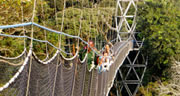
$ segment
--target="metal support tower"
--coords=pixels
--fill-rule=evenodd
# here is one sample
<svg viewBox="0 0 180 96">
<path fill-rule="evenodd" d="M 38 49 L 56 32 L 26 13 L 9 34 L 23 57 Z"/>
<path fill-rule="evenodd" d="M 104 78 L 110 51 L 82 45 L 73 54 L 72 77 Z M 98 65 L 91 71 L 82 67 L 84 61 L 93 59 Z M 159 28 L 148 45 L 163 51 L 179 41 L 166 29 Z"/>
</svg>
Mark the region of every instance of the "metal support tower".
<svg viewBox="0 0 180 96">
<path fill-rule="evenodd" d="M 143 40 L 139 40 L 138 41 L 137 36 L 139 32 L 135 32 L 136 24 L 136 20 L 137 4 L 138 0 L 117 0 L 116 15 L 116 21 L 117 37 L 117 41 L 127 41 L 130 37 L 134 45 L 134 47 L 127 57 L 126 58 L 123 64 L 119 69 L 118 73 L 117 73 L 113 88 L 112 90 L 116 93 L 116 96 L 135 96 L 138 91 L 139 87 L 142 85 L 142 81 L 146 70 L 147 64 L 147 60 L 143 55 L 139 49 L 141 48 L 143 44 Z"/>
<path fill-rule="evenodd" d="M 128 56 L 126 58 L 123 64 L 120 68 L 116 76 L 115 83 L 114 82 L 114 87 L 116 90 L 116 95 L 119 96 L 135 96 L 139 88 L 142 84 L 142 82 L 146 69 L 147 65 L 147 61 L 144 57 L 142 53 L 141 55 L 141 51 L 137 50 L 132 50 Z"/>
</svg>

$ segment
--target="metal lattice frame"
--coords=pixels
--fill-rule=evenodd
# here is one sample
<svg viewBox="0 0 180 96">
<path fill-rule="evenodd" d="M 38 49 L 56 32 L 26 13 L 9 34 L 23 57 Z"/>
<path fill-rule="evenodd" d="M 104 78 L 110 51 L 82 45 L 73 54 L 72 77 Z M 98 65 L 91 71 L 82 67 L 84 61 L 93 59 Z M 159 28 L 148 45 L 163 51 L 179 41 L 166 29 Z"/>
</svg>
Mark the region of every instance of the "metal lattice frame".
<svg viewBox="0 0 180 96">
<path fill-rule="evenodd" d="M 117 35 L 117 40 L 119 41 L 123 41 L 127 40 L 127 37 L 128 39 L 130 35 L 134 33 L 136 26 L 135 17 L 136 19 L 137 6 L 136 4 L 138 0 L 117 0 L 116 11 L 115 18 L 116 16 L 115 20 L 116 24 L 116 29 L 118 34 Z M 131 20 L 132 22 L 132 24 L 129 23 L 128 20 Z M 125 35 L 127 35 L 125 39 L 123 36 Z"/>
<path fill-rule="evenodd" d="M 120 96 L 121 92 L 124 95 L 135 96 L 139 88 L 142 84 L 142 82 L 146 69 L 147 65 L 147 61 L 141 53 L 141 51 L 135 50 L 133 52 L 132 50 L 128 56 L 127 56 L 125 61 L 123 65 L 121 67 L 118 72 L 117 75 L 114 85 L 117 91 L 116 90 L 117 96 Z M 135 56 L 132 56 L 133 55 Z"/>
<path fill-rule="evenodd" d="M 139 88 L 142 84 L 142 81 L 144 76 L 145 70 L 146 72 L 147 61 L 141 53 L 141 51 L 139 50 L 143 45 L 143 40 L 139 41 L 137 40 L 136 35 L 140 32 L 135 32 L 136 24 L 136 20 L 137 4 L 136 4 L 138 0 L 117 0 L 116 15 L 116 19 L 115 17 L 116 22 L 117 38 L 118 41 L 124 41 L 131 37 L 133 41 L 134 47 L 133 49 L 127 57 L 124 63 L 120 68 L 118 72 L 114 83 L 114 87 L 116 90 L 116 95 L 118 96 L 123 95 L 128 96 L 135 96 Z M 130 20 L 131 20 L 131 24 L 127 21 Z M 141 61 L 141 63 L 138 62 Z M 125 36 L 125 40 L 124 38 Z"/>
</svg>

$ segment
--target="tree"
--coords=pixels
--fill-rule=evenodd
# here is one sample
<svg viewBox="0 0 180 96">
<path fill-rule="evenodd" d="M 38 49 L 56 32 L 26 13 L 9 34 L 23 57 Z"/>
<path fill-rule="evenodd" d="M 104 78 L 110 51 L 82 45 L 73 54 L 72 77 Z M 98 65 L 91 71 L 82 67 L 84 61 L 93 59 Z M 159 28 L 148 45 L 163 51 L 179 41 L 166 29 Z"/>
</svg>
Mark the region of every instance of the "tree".
<svg viewBox="0 0 180 96">
<path fill-rule="evenodd" d="M 146 2 L 140 2 L 138 6 L 139 6 L 137 21 L 137 30 L 138 32 L 142 32 L 140 36 L 141 37 L 145 37 L 144 47 L 143 50 L 146 55 L 149 56 L 149 71 L 148 75 L 151 79 L 152 75 L 169 77 L 167 76 L 169 76 L 165 70 L 171 66 L 172 58 L 173 58 L 180 54 L 180 22 L 180 17 L 179 19 L 180 13 L 178 10 L 179 10 L 177 6 L 175 8 L 175 4 L 178 2 L 173 2 L 170 0 L 150 0 Z"/>
</svg>

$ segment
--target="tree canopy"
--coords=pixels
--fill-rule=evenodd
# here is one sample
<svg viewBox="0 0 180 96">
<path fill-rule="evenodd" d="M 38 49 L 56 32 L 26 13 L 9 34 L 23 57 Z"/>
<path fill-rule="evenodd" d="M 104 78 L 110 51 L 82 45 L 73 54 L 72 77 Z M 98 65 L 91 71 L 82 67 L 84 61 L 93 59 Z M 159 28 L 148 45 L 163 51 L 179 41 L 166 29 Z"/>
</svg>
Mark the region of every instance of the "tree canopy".
<svg viewBox="0 0 180 96">
<path fill-rule="evenodd" d="M 145 79 L 146 83 L 150 81 L 156 81 L 158 77 L 162 80 L 166 80 L 171 78 L 170 71 L 169 69 L 172 65 L 175 60 L 179 60 L 180 54 L 180 8 L 179 4 L 180 4 L 179 0 L 146 0 L 143 2 L 139 2 L 138 6 L 137 21 L 137 31 L 142 33 L 138 36 L 141 38 L 145 38 L 144 45 L 142 50 L 145 55 L 148 56 L 148 71 L 146 72 Z M 148 96 L 154 95 L 154 91 L 150 91 L 145 95 L 149 94 Z M 153 84 L 148 85 L 149 86 L 153 87 L 154 86 L 159 83 L 154 83 L 154 84 L 155 85 L 151 86 Z"/>
</svg>

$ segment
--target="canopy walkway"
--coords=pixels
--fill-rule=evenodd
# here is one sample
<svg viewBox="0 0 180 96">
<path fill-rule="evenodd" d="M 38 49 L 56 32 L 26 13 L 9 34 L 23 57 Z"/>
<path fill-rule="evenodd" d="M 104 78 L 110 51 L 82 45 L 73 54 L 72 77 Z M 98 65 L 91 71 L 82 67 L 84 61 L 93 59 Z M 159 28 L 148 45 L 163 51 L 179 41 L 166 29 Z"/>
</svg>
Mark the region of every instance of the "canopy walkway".
<svg viewBox="0 0 180 96">
<path fill-rule="evenodd" d="M 134 50 L 138 51 L 139 55 L 139 48 L 141 48 L 143 43 L 139 41 L 137 41 L 136 36 L 137 33 L 135 31 L 136 24 L 135 20 L 137 8 L 136 4 L 138 0 L 118 0 L 113 2 L 116 2 L 115 18 L 115 27 L 107 22 L 105 20 L 105 24 L 108 28 L 114 32 L 108 32 L 112 34 L 110 36 L 106 34 L 105 38 L 100 40 L 101 44 L 100 51 L 101 53 L 105 44 L 101 43 L 107 39 L 106 44 L 110 44 L 112 45 L 111 49 L 113 50 L 115 56 L 114 63 L 110 67 L 109 71 L 99 73 L 97 69 L 94 69 L 90 72 L 87 67 L 87 52 L 82 62 L 79 58 L 79 51 L 80 43 L 84 43 L 84 46 L 89 46 L 96 55 L 100 55 L 97 51 L 90 47 L 87 40 L 84 40 L 81 36 L 81 31 L 78 34 L 74 35 L 69 34 L 61 30 L 59 31 L 52 29 L 46 27 L 34 22 L 34 18 L 36 7 L 36 0 L 34 0 L 33 14 L 31 22 L 11 25 L 6 25 L 0 26 L 1 30 L 23 27 L 24 31 L 26 26 L 30 26 L 25 30 L 31 29 L 31 33 L 27 35 L 23 30 L 24 35 L 20 35 L 8 34 L 0 33 L 0 37 L 7 38 L 22 38 L 24 41 L 24 51 L 18 56 L 14 57 L 10 57 L 0 56 L 0 64 L 5 66 L 16 67 L 15 70 L 5 84 L 0 85 L 0 96 L 63 96 L 108 96 L 112 87 L 117 87 L 118 82 L 117 81 L 118 78 L 117 75 L 120 75 L 122 83 L 128 92 L 126 93 L 131 96 L 136 94 L 138 88 L 141 84 L 145 70 L 146 65 L 135 65 L 137 57 L 139 56 L 135 56 L 135 61 L 131 61 L 128 54 Z M 57 47 L 54 43 L 47 40 L 46 35 L 44 40 L 34 38 L 35 27 L 40 28 L 40 30 L 44 30 L 51 33 L 58 34 L 59 36 L 57 40 L 59 44 Z M 34 51 L 35 46 L 36 47 L 34 42 L 46 43 L 46 48 L 47 58 L 43 60 L 39 59 L 39 58 Z M 77 48 L 74 54 L 69 50 L 67 51 L 63 49 L 62 44 L 63 41 L 62 36 L 64 36 L 73 40 L 76 41 Z M 131 73 L 131 69 L 134 71 L 136 76 L 139 80 L 127 80 L 129 74 Z M 49 55 L 47 51 L 49 45 L 56 50 L 52 56 L 48 58 Z M 143 73 L 141 77 L 137 77 L 138 73 L 134 67 L 143 67 Z M 128 88 L 127 84 L 134 84 L 138 84 L 138 87 L 133 89 L 137 90 L 132 92 L 130 88 Z M 130 67 L 127 71 L 128 71 L 127 76 L 123 77 L 123 70 L 127 68 L 122 67 Z M 133 15 L 127 14 L 132 6 L 134 10 Z M 83 21 L 82 17 L 81 17 L 80 20 L 79 31 L 81 28 L 81 22 Z M 130 24 L 128 23 L 127 18 L 131 18 L 132 23 Z M 94 38 L 92 37 L 95 42 L 100 38 Z M 127 63 L 127 59 L 132 64 L 123 64 Z M 69 47 L 72 47 L 69 42 Z M 118 91 L 117 93 L 118 96 L 120 95 Z M 121 91 L 125 89 L 120 88 Z M 62 25 L 64 22 L 62 19 Z M 140 64 L 145 63 L 144 61 Z M 83 15 L 81 12 L 81 16 Z M 64 5 L 65 8 L 65 2 Z"/>
<path fill-rule="evenodd" d="M 27 83 L 28 79 L 30 83 L 28 89 L 29 87 L 29 95 L 33 96 L 35 95 L 46 96 L 50 96 L 54 93 L 55 96 L 67 96 L 79 96 L 83 94 L 83 96 L 104 96 L 109 93 L 110 90 L 112 86 L 118 70 L 125 58 L 128 54 L 131 49 L 132 51 L 132 41 L 127 41 L 129 42 L 121 42 L 116 44 L 113 48 L 116 53 L 116 58 L 115 63 L 111 66 L 109 71 L 100 73 L 95 69 L 91 72 L 90 73 L 87 69 L 87 64 L 83 63 L 79 63 L 81 62 L 77 59 L 77 57 L 72 60 L 68 61 L 65 61 L 58 52 L 51 60 L 45 65 L 42 63 L 38 61 L 34 55 L 32 55 L 32 50 L 29 51 L 27 57 L 25 57 L 25 60 L 23 64 L 16 74 L 14 76 L 6 85 L 1 88 L 1 91 L 8 86 L 13 89 L 12 90 L 6 89 L 10 92 L 7 92 L 7 96 L 10 96 L 13 92 L 22 96 L 25 96 L 25 90 L 27 87 L 26 81 Z M 30 63 L 30 58 L 32 58 L 31 74 L 30 78 L 27 78 L 29 72 L 28 71 Z M 22 57 L 21 57 L 14 59 L 15 61 L 21 58 L 23 58 L 23 54 Z M 13 81 L 17 82 L 19 82 L 14 84 Z M 15 89 L 12 88 L 17 88 Z"/>
</svg>

